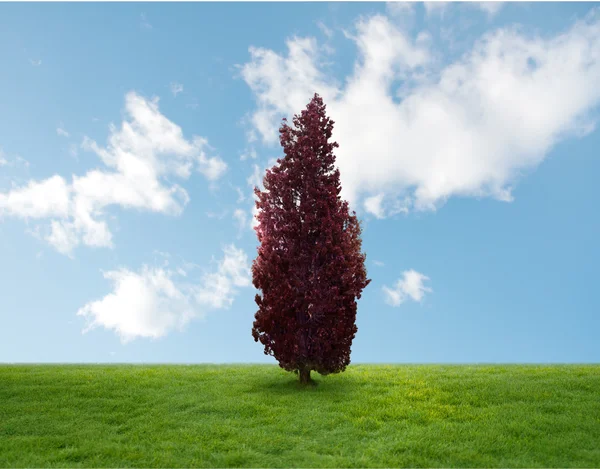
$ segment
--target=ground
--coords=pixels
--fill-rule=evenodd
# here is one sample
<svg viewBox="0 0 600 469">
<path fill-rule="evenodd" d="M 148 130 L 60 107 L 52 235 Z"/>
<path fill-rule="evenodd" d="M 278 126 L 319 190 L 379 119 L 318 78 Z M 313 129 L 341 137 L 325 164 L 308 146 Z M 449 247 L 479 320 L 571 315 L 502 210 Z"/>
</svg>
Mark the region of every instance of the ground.
<svg viewBox="0 0 600 469">
<path fill-rule="evenodd" d="M 314 373 L 317 386 L 301 387 L 296 376 L 269 365 L 0 365 L 0 467 L 251 467 L 600 467 L 600 365 L 519 366 L 419 365 L 351 365 L 344 373 L 322 377 Z"/>
</svg>

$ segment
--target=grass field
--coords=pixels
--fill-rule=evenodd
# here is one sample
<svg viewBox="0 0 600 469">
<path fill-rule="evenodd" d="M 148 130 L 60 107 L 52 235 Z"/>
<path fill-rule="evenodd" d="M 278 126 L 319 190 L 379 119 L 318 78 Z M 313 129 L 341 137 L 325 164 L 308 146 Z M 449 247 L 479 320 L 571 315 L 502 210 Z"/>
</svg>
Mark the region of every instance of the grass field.
<svg viewBox="0 0 600 469">
<path fill-rule="evenodd" d="M 0 370 L 0 467 L 181 467 L 188 466 L 211 467 L 242 466 L 269 467 L 600 467 L 600 365 L 523 366 L 377 365 L 351 365 L 345 373 L 323 377 L 316 375 L 317 387 L 300 388 L 296 377 L 274 366 L 168 365 L 1 365 Z"/>
</svg>

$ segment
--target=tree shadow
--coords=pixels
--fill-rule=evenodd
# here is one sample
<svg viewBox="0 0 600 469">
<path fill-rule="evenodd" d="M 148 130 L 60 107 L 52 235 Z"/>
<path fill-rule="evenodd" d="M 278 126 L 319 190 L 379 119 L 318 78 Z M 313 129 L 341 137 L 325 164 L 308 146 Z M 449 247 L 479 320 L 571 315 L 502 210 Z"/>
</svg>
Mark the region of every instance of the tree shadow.
<svg viewBox="0 0 600 469">
<path fill-rule="evenodd" d="M 339 376 L 331 377 L 318 375 L 312 378 L 310 383 L 301 383 L 296 375 L 291 373 L 285 374 L 277 373 L 266 378 L 258 379 L 248 384 L 246 391 L 250 393 L 263 394 L 265 398 L 274 397 L 312 395 L 322 396 L 325 400 L 341 398 L 349 398 L 356 394 L 360 394 L 360 384 L 350 376 Z"/>
</svg>

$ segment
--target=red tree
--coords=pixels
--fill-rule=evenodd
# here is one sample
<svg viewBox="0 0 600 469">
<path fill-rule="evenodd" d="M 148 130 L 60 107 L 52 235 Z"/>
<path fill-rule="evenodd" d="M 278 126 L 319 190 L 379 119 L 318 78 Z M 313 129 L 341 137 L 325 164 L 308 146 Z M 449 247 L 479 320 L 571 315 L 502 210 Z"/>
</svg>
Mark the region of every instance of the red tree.
<svg viewBox="0 0 600 469">
<path fill-rule="evenodd" d="M 254 339 L 264 344 L 265 354 L 274 356 L 285 370 L 297 372 L 302 383 L 309 383 L 311 369 L 323 375 L 343 371 L 350 362 L 350 348 L 357 329 L 355 323 L 357 307 L 356 299 L 360 299 L 362 290 L 369 284 L 364 263 L 366 256 L 361 251 L 361 228 L 355 212 L 349 213 L 348 203 L 339 196 L 341 190 L 339 170 L 335 168 L 334 148 L 338 147 L 337 142 L 330 142 L 334 122 L 326 116 L 324 103 L 316 93 L 304 111 L 293 117 L 293 128 L 284 120 L 279 130 L 281 144 L 285 154 L 266 174 L 263 180 L 265 191 L 255 188 L 258 225 L 255 229 L 260 243 L 257 256 L 252 265 L 253 285 L 263 293 L 254 297 L 258 307 L 252 331 Z"/>
</svg>

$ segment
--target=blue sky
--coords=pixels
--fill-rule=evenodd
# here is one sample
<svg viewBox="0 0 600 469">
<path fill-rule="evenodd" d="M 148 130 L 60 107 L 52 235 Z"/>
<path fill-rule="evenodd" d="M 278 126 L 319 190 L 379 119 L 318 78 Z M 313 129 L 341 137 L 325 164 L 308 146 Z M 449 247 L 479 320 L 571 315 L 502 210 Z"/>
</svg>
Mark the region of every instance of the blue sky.
<svg viewBox="0 0 600 469">
<path fill-rule="evenodd" d="M 315 91 L 323 96 L 332 119 L 344 194 L 363 222 L 363 244 L 370 283 L 360 299 L 352 362 L 600 362 L 598 277 L 600 216 L 598 105 L 600 101 L 600 8 L 594 3 L 351 3 L 6 4 L 0 5 L 0 305 L 0 362 L 274 362 L 251 337 L 255 293 L 248 272 L 258 244 L 252 226 L 252 186 L 281 153 L 276 137 L 280 119 L 301 110 Z"/>
</svg>

